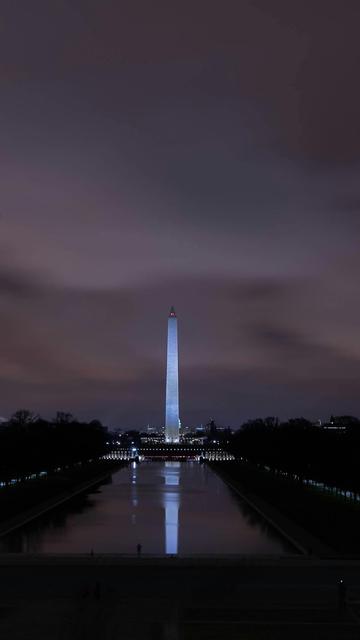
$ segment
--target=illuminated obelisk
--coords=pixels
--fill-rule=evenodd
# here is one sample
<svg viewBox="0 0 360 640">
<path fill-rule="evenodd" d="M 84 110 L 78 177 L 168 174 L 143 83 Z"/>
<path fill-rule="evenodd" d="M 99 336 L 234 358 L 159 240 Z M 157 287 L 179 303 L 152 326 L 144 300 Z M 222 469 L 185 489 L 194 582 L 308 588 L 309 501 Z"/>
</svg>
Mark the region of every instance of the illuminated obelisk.
<svg viewBox="0 0 360 640">
<path fill-rule="evenodd" d="M 173 307 L 171 307 L 168 319 L 167 355 L 166 391 L 166 408 L 165 431 L 165 441 L 169 443 L 179 443 L 179 401 L 178 378 L 178 346 L 177 319 L 175 311 Z"/>
</svg>

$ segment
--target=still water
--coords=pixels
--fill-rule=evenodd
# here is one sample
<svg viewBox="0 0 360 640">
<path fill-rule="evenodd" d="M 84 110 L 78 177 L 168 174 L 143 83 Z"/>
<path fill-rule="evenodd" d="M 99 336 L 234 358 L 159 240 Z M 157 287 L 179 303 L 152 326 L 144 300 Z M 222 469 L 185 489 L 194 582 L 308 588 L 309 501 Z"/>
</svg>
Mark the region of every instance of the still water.
<svg viewBox="0 0 360 640">
<path fill-rule="evenodd" d="M 110 480 L 17 530 L 0 540 L 0 552 L 75 553 L 136 553 L 137 545 L 141 544 L 143 554 L 282 554 L 295 552 L 284 539 L 244 502 L 240 500 L 208 466 L 193 462 L 182 462 L 168 461 L 135 463 L 113 474 Z"/>
</svg>

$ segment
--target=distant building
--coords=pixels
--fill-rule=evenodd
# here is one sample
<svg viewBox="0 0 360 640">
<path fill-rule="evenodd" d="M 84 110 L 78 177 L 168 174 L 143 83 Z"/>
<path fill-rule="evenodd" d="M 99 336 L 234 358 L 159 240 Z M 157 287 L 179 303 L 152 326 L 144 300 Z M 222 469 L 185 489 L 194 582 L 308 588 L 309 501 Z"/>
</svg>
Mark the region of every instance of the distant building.
<svg viewBox="0 0 360 640">
<path fill-rule="evenodd" d="M 322 428 L 326 430 L 330 430 L 339 432 L 344 431 L 344 432 L 355 429 L 360 431 L 360 423 L 359 419 L 353 416 L 348 416 L 331 416 L 329 421 L 322 424 Z"/>
</svg>

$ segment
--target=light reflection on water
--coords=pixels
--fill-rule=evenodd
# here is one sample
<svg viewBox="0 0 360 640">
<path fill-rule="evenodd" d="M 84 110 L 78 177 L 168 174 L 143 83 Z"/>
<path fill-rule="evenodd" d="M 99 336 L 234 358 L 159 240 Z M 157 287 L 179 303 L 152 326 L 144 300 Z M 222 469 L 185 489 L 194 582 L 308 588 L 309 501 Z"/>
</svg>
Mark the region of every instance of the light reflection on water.
<svg viewBox="0 0 360 640">
<path fill-rule="evenodd" d="M 180 462 L 174 461 L 167 461 L 165 464 L 165 481 L 166 489 L 163 495 L 163 503 L 165 511 L 165 550 L 166 554 L 178 554 L 178 541 L 179 519 L 180 497 L 179 484 L 180 486 Z M 177 487 L 174 491 L 173 487 Z"/>
<path fill-rule="evenodd" d="M 137 545 L 141 544 L 143 553 L 156 554 L 278 554 L 295 552 L 255 511 L 237 497 L 209 467 L 195 462 L 169 462 L 134 463 L 113 474 L 112 478 L 87 494 L 79 496 L 0 540 L 0 552 L 62 553 L 123 553 L 135 554 Z"/>
</svg>

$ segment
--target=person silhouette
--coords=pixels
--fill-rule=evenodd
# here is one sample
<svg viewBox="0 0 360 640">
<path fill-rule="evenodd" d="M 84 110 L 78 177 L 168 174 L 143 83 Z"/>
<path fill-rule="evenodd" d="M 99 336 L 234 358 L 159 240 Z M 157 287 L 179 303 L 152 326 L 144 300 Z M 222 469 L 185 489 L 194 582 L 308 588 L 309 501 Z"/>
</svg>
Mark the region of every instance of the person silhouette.
<svg viewBox="0 0 360 640">
<path fill-rule="evenodd" d="M 142 546 L 139 542 L 137 545 L 137 555 L 139 556 L 141 555 L 142 547 Z"/>
<path fill-rule="evenodd" d="M 344 613 L 345 609 L 346 609 L 346 605 L 347 587 L 342 578 L 338 582 L 338 609 L 340 613 Z"/>
</svg>

